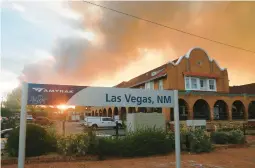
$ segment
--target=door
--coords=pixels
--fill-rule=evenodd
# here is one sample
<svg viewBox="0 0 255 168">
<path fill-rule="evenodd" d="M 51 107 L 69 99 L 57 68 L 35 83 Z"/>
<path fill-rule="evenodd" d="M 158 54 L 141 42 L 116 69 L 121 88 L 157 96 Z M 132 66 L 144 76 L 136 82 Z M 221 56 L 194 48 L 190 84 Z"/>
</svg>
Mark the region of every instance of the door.
<svg viewBox="0 0 255 168">
<path fill-rule="evenodd" d="M 217 119 L 217 121 L 220 117 L 219 116 L 219 107 L 214 107 L 214 119 Z"/>
<path fill-rule="evenodd" d="M 115 122 L 109 117 L 106 117 L 102 118 L 101 122 L 102 120 L 102 126 L 105 127 L 114 127 L 115 126 Z"/>
<path fill-rule="evenodd" d="M 102 116 L 100 123 L 100 127 L 107 127 L 108 123 L 108 122 L 107 118 L 103 117 Z"/>
</svg>

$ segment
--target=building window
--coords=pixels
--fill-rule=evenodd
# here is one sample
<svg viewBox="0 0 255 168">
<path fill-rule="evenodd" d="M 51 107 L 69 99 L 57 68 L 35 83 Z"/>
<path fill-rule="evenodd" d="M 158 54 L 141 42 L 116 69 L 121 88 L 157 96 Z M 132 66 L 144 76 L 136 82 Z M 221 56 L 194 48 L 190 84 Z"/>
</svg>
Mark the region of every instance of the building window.
<svg viewBox="0 0 255 168">
<path fill-rule="evenodd" d="M 216 89 L 216 83 L 215 79 L 209 79 L 209 90 L 215 91 Z"/>
<path fill-rule="evenodd" d="M 190 88 L 190 78 L 189 77 L 185 77 L 185 86 L 188 91 Z"/>
<path fill-rule="evenodd" d="M 200 87 L 203 88 L 204 86 L 204 80 L 200 79 Z"/>
<path fill-rule="evenodd" d="M 207 89 L 207 80 L 205 79 L 199 79 L 200 83 L 200 90 L 206 91 Z"/>
<path fill-rule="evenodd" d="M 192 89 L 198 89 L 197 80 L 197 78 L 191 78 L 191 83 Z"/>
<path fill-rule="evenodd" d="M 199 78 L 195 77 L 185 77 L 185 89 L 188 90 L 193 90 L 210 91 L 216 91 L 216 80 L 214 79 Z"/>
<path fill-rule="evenodd" d="M 150 86 L 149 83 L 145 83 L 145 89 L 149 89 Z"/>
<path fill-rule="evenodd" d="M 159 90 L 163 90 L 164 89 L 163 86 L 163 80 L 161 80 L 163 79 L 159 80 L 158 90 L 159 88 Z"/>
<path fill-rule="evenodd" d="M 145 89 L 154 89 L 154 82 L 152 81 L 150 82 L 145 83 Z"/>
</svg>

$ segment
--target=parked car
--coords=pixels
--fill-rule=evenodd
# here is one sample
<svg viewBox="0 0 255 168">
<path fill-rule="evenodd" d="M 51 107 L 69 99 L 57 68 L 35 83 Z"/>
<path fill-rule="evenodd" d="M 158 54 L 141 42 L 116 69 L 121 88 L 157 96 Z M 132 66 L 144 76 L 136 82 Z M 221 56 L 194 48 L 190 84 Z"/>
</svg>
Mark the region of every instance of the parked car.
<svg viewBox="0 0 255 168">
<path fill-rule="evenodd" d="M 7 121 L 8 119 L 9 118 L 5 117 L 0 116 L 1 124 L 3 121 Z"/>
<path fill-rule="evenodd" d="M 86 117 L 84 121 L 84 125 L 88 127 L 91 127 L 95 129 L 98 128 L 115 128 L 116 126 L 116 120 L 115 120 L 110 117 Z M 122 126 L 121 122 L 119 121 L 118 120 L 119 124 L 118 122 L 118 127 L 121 128 Z"/>
<path fill-rule="evenodd" d="M 53 121 L 52 121 L 46 117 L 37 117 L 34 119 L 34 123 L 36 124 L 43 125 L 52 125 L 53 123 Z"/>
<path fill-rule="evenodd" d="M 14 128 L 11 128 L 7 129 L 1 130 L 1 138 L 8 138 L 10 134 L 13 129 Z"/>
<path fill-rule="evenodd" d="M 33 121 L 34 119 L 32 115 L 27 115 L 27 121 Z"/>
</svg>

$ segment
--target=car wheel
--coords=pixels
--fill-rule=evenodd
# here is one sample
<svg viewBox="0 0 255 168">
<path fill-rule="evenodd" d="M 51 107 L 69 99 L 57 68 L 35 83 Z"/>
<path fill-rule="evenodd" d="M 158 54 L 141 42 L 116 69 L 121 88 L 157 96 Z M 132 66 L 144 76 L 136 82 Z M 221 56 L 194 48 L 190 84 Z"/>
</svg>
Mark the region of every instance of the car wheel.
<svg viewBox="0 0 255 168">
<path fill-rule="evenodd" d="M 119 129 L 123 127 L 122 126 L 121 124 L 118 124 L 118 127 Z"/>
<path fill-rule="evenodd" d="M 97 129 L 99 127 L 95 124 L 93 124 L 92 127 L 92 129 Z"/>
</svg>

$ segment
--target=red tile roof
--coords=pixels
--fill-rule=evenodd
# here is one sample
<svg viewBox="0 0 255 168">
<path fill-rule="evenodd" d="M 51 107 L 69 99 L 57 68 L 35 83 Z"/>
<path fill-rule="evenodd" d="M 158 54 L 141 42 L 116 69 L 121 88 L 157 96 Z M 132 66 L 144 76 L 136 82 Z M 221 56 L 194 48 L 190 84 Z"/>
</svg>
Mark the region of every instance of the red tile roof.
<svg viewBox="0 0 255 168">
<path fill-rule="evenodd" d="M 230 86 L 230 93 L 235 94 L 245 94 L 243 93 L 250 94 L 255 94 L 255 83 L 251 83 L 251 84 L 242 85 L 238 86 Z"/>
<path fill-rule="evenodd" d="M 156 79 L 162 77 L 166 75 L 166 70 L 167 64 L 165 64 L 152 70 L 147 72 L 132 79 L 128 81 L 124 81 L 114 87 L 118 87 L 122 88 L 127 87 L 132 87 L 140 85 L 151 80 Z M 159 72 L 154 76 L 153 77 L 152 72 L 158 72 L 156 71 L 161 71 Z"/>
<path fill-rule="evenodd" d="M 115 86 L 116 87 L 121 88 L 125 86 L 127 82 L 125 81 L 124 81 L 120 83 Z"/>
</svg>

